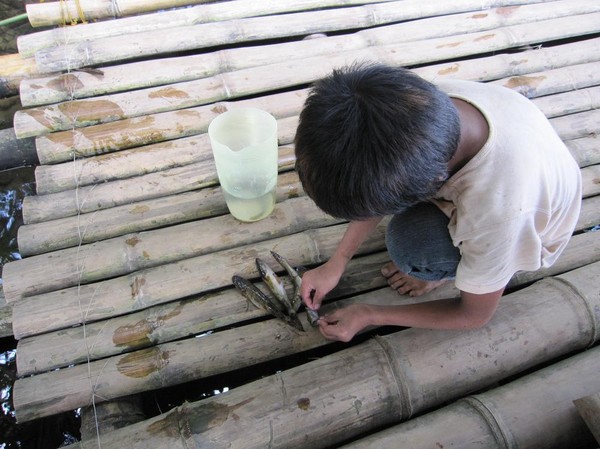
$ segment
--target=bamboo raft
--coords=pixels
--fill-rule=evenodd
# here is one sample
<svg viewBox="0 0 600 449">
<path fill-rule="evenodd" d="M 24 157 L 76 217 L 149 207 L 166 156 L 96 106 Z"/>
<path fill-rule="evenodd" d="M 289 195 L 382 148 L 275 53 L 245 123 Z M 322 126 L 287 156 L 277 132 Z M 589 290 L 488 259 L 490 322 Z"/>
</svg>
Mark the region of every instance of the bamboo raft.
<svg viewBox="0 0 600 449">
<path fill-rule="evenodd" d="M 19 39 L 20 56 L 38 73 L 21 81 L 20 97 L 25 109 L 15 115 L 14 131 L 18 138 L 34 139 L 41 166 L 36 168 L 36 195 L 25 199 L 18 243 L 23 259 L 4 266 L 4 290 L 18 344 L 14 402 L 18 420 L 25 421 L 83 407 L 112 404 L 145 392 L 237 372 L 251 380 L 222 394 L 180 405 L 157 416 L 139 416 L 122 429 L 111 428 L 80 443 L 76 447 L 268 448 L 387 447 L 433 447 L 452 443 L 459 447 L 593 447 L 598 404 L 600 358 L 597 346 L 600 336 L 600 232 L 586 232 L 600 223 L 600 3 L 587 0 L 389 1 L 345 0 L 182 2 L 68 1 L 27 5 L 31 22 L 40 25 L 89 22 L 35 33 Z M 233 273 L 256 279 L 255 257 L 272 262 L 271 249 L 285 256 L 295 265 L 313 266 L 328 260 L 347 225 L 321 212 L 304 193 L 294 170 L 293 134 L 309 84 L 336 67 L 356 61 L 381 61 L 411 69 L 430 81 L 453 78 L 493 83 L 514 89 L 531 99 L 545 113 L 581 167 L 584 200 L 575 235 L 556 264 L 549 269 L 515 275 L 495 317 L 482 329 L 462 333 L 411 329 L 375 329 L 346 345 L 330 344 L 314 328 L 301 333 L 249 305 L 230 283 Z M 268 219 L 243 224 L 229 216 L 217 179 L 206 128 L 212 119 L 228 109 L 250 105 L 266 110 L 278 119 L 279 167 L 276 210 Z M 389 304 L 413 301 L 389 290 L 378 270 L 387 260 L 382 225 L 361 247 L 338 287 L 329 296 L 325 309 L 355 302 Z M 260 379 L 247 374 L 268 363 L 292 366 Z M 418 300 L 456 297 L 460 292 L 446 284 Z M 549 405 L 532 409 L 539 399 Z"/>
</svg>

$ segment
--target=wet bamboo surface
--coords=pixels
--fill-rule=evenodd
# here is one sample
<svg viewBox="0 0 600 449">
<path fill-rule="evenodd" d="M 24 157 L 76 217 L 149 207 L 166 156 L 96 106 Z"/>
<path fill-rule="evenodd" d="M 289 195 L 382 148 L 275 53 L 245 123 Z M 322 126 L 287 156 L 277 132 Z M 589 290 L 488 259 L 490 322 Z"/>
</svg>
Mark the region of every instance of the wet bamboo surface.
<svg viewBox="0 0 600 449">
<path fill-rule="evenodd" d="M 350 1 L 255 2 L 232 0 L 55 29 L 31 35 L 20 43 L 24 59 L 37 61 L 40 75 L 20 83 L 24 110 L 15 117 L 15 133 L 21 138 L 34 138 L 41 165 L 36 169 L 37 195 L 26 199 L 18 239 L 23 259 L 4 266 L 4 292 L 12 310 L 13 334 L 19 339 L 14 397 L 18 420 L 24 421 L 192 381 L 199 383 L 233 372 L 248 373 L 269 363 L 295 365 L 274 375 L 238 386 L 227 393 L 187 404 L 172 411 L 102 436 L 102 447 L 233 447 L 237 448 L 334 447 L 462 397 L 598 344 L 600 304 L 596 286 L 600 275 L 600 233 L 587 231 L 600 223 L 600 150 L 597 137 L 600 120 L 600 3 L 587 1 Z M 547 116 L 579 164 L 584 182 L 583 207 L 574 237 L 556 265 L 544 271 L 515 274 L 496 318 L 484 329 L 462 333 L 391 329 L 369 330 L 349 345 L 330 344 L 314 329 L 298 332 L 251 306 L 231 287 L 233 273 L 258 280 L 253 259 L 260 257 L 277 267 L 269 252 L 274 249 L 296 265 L 313 266 L 328 260 L 347 225 L 321 212 L 304 193 L 294 170 L 294 132 L 308 85 L 335 67 L 358 60 L 372 60 L 407 67 L 429 80 L 455 78 L 500 84 L 530 97 Z M 218 183 L 206 130 L 210 121 L 225 110 L 251 105 L 268 111 L 278 119 L 279 173 L 276 210 L 267 220 L 243 225 L 229 215 Z M 352 302 L 403 303 L 410 301 L 388 290 L 378 270 L 387 261 L 382 225 L 364 245 L 324 307 L 333 308 Z M 435 300 L 459 295 L 452 285 L 444 285 L 421 300 Z M 175 40 L 182 33 L 190 37 L 183 48 Z M 96 447 L 92 438 L 81 447 Z M 304 39 L 310 33 L 328 34 Z"/>
</svg>

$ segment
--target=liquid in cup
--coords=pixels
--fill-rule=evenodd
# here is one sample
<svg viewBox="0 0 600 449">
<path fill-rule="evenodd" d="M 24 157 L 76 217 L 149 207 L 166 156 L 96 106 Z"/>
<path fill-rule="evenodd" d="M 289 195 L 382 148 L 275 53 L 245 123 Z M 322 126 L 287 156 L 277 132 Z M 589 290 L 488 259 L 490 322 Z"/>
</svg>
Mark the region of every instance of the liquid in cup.
<svg viewBox="0 0 600 449">
<path fill-rule="evenodd" d="M 274 210 L 276 192 L 278 151 L 277 142 L 277 123 L 274 117 L 265 111 L 255 108 L 236 108 L 223 113 L 214 119 L 209 126 L 208 131 L 219 179 L 229 211 L 236 219 L 246 222 L 256 221 L 266 217 Z"/>
</svg>

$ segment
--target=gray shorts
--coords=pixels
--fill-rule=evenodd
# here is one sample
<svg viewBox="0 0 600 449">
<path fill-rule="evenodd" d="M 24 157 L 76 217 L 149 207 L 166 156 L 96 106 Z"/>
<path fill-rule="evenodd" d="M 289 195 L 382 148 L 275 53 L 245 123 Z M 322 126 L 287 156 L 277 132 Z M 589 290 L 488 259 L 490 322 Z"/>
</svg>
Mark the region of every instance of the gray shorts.
<svg viewBox="0 0 600 449">
<path fill-rule="evenodd" d="M 420 203 L 399 214 L 394 216 L 388 225 L 386 236 L 386 245 L 391 259 L 400 270 L 417 278 L 426 280 L 454 279 L 460 258 L 460 250 L 454 246 L 447 227 L 449 222 L 449 218 L 434 205 L 430 203 Z"/>
</svg>

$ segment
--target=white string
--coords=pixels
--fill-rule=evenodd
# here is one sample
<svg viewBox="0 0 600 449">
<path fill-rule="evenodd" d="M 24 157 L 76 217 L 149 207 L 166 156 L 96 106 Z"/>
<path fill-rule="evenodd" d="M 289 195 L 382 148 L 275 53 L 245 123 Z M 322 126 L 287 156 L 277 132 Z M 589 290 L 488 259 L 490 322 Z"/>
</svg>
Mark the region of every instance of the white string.
<svg viewBox="0 0 600 449">
<path fill-rule="evenodd" d="M 84 167 L 84 163 L 80 165 L 79 173 L 77 173 L 77 166 L 76 162 L 77 156 L 75 149 L 72 147 L 73 167 L 73 173 L 75 185 L 75 199 L 77 210 L 77 225 L 78 241 L 76 255 L 77 285 L 77 295 L 80 314 L 80 322 L 82 323 L 83 339 L 86 351 L 86 360 L 88 372 L 88 377 L 91 395 L 91 404 L 93 412 L 97 446 L 101 449 L 101 445 L 99 425 L 96 404 L 96 391 L 101 373 L 104 369 L 105 364 L 100 371 L 94 382 L 92 382 L 91 361 L 91 351 L 88 341 L 86 323 L 93 303 L 100 284 L 96 286 L 84 312 L 84 308 L 82 304 L 81 293 L 82 280 L 85 267 L 85 260 L 81 261 L 81 248 L 83 244 L 86 231 L 89 225 L 89 220 L 83 231 L 81 225 L 81 212 L 89 194 L 94 190 L 95 186 L 88 190 L 83 200 L 80 203 L 80 185 L 81 173 Z M 67 68 L 67 73 L 71 73 L 71 58 L 69 53 L 65 50 L 65 57 Z M 74 85 L 67 83 L 69 91 L 69 101 L 75 101 Z M 75 132 L 77 117 L 77 110 L 73 117 L 71 132 Z M 66 31 L 66 27 L 62 27 L 65 45 L 68 45 L 69 38 Z M 92 345 L 94 347 L 98 337 L 102 333 L 100 331 Z"/>
</svg>

